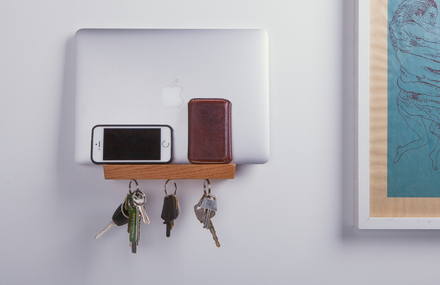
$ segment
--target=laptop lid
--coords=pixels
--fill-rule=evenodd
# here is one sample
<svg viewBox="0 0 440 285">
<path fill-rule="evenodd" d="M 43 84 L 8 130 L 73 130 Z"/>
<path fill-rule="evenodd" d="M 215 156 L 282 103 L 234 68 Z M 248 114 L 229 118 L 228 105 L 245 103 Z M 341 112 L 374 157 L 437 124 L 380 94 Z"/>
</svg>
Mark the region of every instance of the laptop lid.
<svg viewBox="0 0 440 285">
<path fill-rule="evenodd" d="M 174 30 L 156 29 L 81 29 L 76 34 L 76 60 L 75 137 L 75 161 L 81 164 L 91 164 L 90 154 L 91 148 L 91 131 L 94 126 L 100 124 L 166 124 L 172 126 L 174 146 L 172 163 L 189 163 L 187 158 L 188 144 L 188 116 L 187 103 L 193 98 L 223 98 L 232 102 L 232 149 L 233 163 L 243 164 L 266 163 L 269 158 L 269 96 L 268 39 L 267 33 L 262 30 L 192 30 L 178 29 Z"/>
</svg>

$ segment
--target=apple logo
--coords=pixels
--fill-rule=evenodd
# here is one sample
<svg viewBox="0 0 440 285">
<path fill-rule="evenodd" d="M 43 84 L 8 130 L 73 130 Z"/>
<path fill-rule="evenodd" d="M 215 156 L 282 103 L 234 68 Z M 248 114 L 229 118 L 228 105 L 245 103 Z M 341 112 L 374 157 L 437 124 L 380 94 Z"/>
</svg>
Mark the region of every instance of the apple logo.
<svg viewBox="0 0 440 285">
<path fill-rule="evenodd" d="M 179 107 L 183 104 L 184 100 L 181 96 L 181 92 L 183 88 L 181 86 L 177 85 L 179 79 L 175 79 L 172 83 L 172 84 L 173 85 L 164 87 L 161 92 L 161 98 L 164 106 L 169 107 L 175 107 L 175 108 Z"/>
</svg>

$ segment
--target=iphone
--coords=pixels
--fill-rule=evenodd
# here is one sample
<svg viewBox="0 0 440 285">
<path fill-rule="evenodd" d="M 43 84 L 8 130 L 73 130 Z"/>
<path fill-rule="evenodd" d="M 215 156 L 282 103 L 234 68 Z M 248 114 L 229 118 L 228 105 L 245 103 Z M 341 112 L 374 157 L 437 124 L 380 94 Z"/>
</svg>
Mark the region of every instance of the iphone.
<svg viewBox="0 0 440 285">
<path fill-rule="evenodd" d="M 91 151 L 91 159 L 94 164 L 120 164 L 143 163 L 170 163 L 172 156 L 172 128 L 167 125 L 98 125 L 92 128 Z"/>
</svg>

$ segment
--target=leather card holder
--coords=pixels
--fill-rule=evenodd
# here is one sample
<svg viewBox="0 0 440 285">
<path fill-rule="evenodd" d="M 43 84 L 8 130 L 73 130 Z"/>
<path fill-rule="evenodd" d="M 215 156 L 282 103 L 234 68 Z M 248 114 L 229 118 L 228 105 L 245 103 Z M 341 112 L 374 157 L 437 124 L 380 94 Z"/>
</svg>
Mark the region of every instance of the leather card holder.
<svg viewBox="0 0 440 285">
<path fill-rule="evenodd" d="M 188 160 L 192 163 L 221 163 L 225 164 L 232 161 L 231 119 L 231 102 L 225 99 L 195 98 L 188 103 Z"/>
</svg>

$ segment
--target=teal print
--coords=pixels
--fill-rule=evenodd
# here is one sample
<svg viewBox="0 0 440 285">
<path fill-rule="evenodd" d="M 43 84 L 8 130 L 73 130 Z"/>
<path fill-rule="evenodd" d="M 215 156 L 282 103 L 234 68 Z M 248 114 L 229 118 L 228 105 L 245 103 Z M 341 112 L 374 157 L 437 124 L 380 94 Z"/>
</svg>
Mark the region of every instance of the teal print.
<svg viewBox="0 0 440 285">
<path fill-rule="evenodd" d="M 388 120 L 387 165 L 387 197 L 440 197 L 440 174 L 438 158 L 440 150 L 439 138 L 440 134 L 440 29 L 437 22 L 438 10 L 436 2 L 432 0 L 388 0 L 388 7 Z"/>
</svg>

